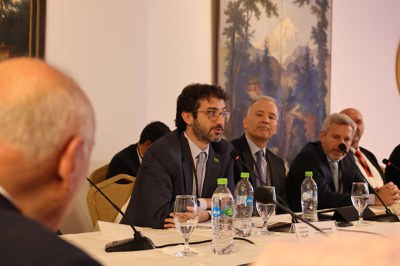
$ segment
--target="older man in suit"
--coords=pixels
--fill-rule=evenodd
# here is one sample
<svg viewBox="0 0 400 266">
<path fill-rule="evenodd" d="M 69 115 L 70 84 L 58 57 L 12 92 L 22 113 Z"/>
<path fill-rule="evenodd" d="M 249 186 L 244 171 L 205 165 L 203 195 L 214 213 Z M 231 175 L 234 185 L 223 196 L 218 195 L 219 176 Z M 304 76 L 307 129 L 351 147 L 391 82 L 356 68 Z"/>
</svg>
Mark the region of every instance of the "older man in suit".
<svg viewBox="0 0 400 266">
<path fill-rule="evenodd" d="M 318 209 L 332 208 L 352 205 L 350 192 L 351 193 L 352 182 L 362 182 L 364 181 L 354 162 L 352 155 L 346 156 L 346 153 L 339 148 L 339 144 L 345 144 L 347 149 L 351 146 L 351 142 L 356 129 L 355 123 L 346 115 L 334 113 L 328 116 L 324 121 L 320 135 L 320 141 L 308 143 L 294 159 L 289 169 L 286 188 L 288 201 L 290 208 L 294 211 L 301 211 L 301 185 L 305 176 L 305 171 L 312 171 L 314 179 L 318 188 Z"/>
<path fill-rule="evenodd" d="M 239 161 L 235 161 L 234 170 L 235 183 L 240 182 L 240 171 L 250 171 L 250 180 L 254 188 L 265 184 L 275 186 L 276 193 L 283 199 L 285 198 L 285 191 L 286 181 L 285 168 L 283 160 L 267 148 L 270 138 L 277 134 L 278 126 L 278 109 L 274 99 L 268 96 L 260 96 L 255 98 L 248 108 L 247 115 L 244 117 L 243 122 L 245 133 L 239 138 L 232 140 L 232 143 L 236 152 L 246 166 L 242 165 Z M 250 170 L 245 167 L 253 167 Z"/>
<path fill-rule="evenodd" d="M 191 84 L 184 88 L 177 101 L 176 120 L 177 129 L 161 138 L 150 147 L 144 158 L 136 180 L 131 199 L 127 207 L 126 216 L 136 225 L 157 228 L 165 228 L 174 227 L 173 212 L 175 197 L 183 194 L 196 195 L 199 199 L 199 221 L 205 221 L 211 218 L 209 214 L 205 209 L 211 208 L 211 197 L 217 186 L 217 178 L 222 177 L 228 178 L 228 187 L 233 191 L 234 186 L 233 175 L 233 161 L 229 155 L 232 150 L 232 145 L 222 138 L 225 123 L 229 116 L 225 106 L 226 94 L 220 87 L 204 84 Z M 124 218 L 121 223 L 127 223 Z"/>
<path fill-rule="evenodd" d="M 87 174 L 90 154 L 93 146 L 95 125 L 93 109 L 87 97 L 75 82 L 44 62 L 36 59 L 20 58 L 0 62 L 0 233 L 0 260 L 2 265 L 100 265 L 82 251 L 59 238 L 56 232 L 62 220 L 70 209 L 75 197 Z"/>
<path fill-rule="evenodd" d="M 362 147 L 361 147 L 359 143 L 364 133 L 365 128 L 363 114 L 362 116 L 361 112 L 354 108 L 346 108 L 339 113 L 345 114 L 351 118 L 355 122 L 357 126 L 355 133 L 352 140 L 350 151 L 354 156 L 355 162 L 358 168 L 361 173 L 369 183 L 373 189 L 377 191 L 381 199 L 388 205 L 394 204 L 396 200 L 400 199 L 398 187 L 392 182 L 385 182 L 385 176 L 374 154 L 370 151 Z M 379 200 L 375 202 L 378 205 L 383 205 Z"/>
</svg>

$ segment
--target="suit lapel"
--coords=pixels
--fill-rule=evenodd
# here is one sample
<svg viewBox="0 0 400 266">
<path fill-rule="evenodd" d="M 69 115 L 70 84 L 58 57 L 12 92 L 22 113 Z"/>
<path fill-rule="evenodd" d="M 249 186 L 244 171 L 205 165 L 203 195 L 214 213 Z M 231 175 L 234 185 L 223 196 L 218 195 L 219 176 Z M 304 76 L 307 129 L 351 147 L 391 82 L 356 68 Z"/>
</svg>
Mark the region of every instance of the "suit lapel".
<svg viewBox="0 0 400 266">
<path fill-rule="evenodd" d="M 208 195 L 213 193 L 213 191 L 207 191 L 206 192 L 207 188 L 211 188 L 215 187 L 217 181 L 216 180 L 213 176 L 215 177 L 215 173 L 220 173 L 221 163 L 221 158 L 220 154 L 214 152 L 212 145 L 210 145 L 209 148 L 209 152 L 206 167 L 205 178 L 203 184 L 202 196 L 203 195 Z"/>
<path fill-rule="evenodd" d="M 192 195 L 193 189 L 193 180 L 192 159 L 192 155 L 189 147 L 188 140 L 185 138 L 183 133 L 180 133 L 180 138 L 182 150 L 182 158 L 181 156 L 182 164 L 183 180 L 185 192 L 188 195 Z"/>
<path fill-rule="evenodd" d="M 0 208 L 2 208 L 15 211 L 16 212 L 20 212 L 17 207 L 12 204 L 6 197 L 1 194 L 0 195 Z"/>
<path fill-rule="evenodd" d="M 244 134 L 241 138 L 241 149 L 242 151 L 240 155 L 243 160 L 248 167 L 252 167 L 251 171 L 252 170 L 254 170 L 254 164 L 255 164 L 253 155 L 252 154 L 249 146 L 246 139 L 245 135 Z M 253 186 L 254 187 L 256 186 L 257 182 L 257 178 L 252 174 L 250 174 L 250 179 Z"/>
</svg>

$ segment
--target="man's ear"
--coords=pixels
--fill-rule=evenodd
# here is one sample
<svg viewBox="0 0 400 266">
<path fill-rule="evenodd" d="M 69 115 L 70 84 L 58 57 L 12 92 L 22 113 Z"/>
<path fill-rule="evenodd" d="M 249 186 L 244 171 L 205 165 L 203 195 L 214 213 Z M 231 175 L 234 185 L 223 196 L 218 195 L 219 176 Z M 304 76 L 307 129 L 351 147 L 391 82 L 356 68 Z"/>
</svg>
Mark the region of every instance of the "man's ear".
<svg viewBox="0 0 400 266">
<path fill-rule="evenodd" d="M 247 116 L 245 116 L 242 121 L 242 122 L 244 129 L 247 129 L 248 120 Z"/>
<path fill-rule="evenodd" d="M 182 118 L 187 125 L 192 125 L 193 123 L 193 114 L 190 112 L 182 112 L 181 115 Z"/>
<path fill-rule="evenodd" d="M 320 131 L 319 136 L 320 141 L 323 141 L 325 139 L 326 135 L 326 133 L 325 132 L 321 132 Z"/>
<path fill-rule="evenodd" d="M 147 148 L 151 146 L 152 142 L 151 140 L 146 140 L 143 144 L 146 148 L 147 146 Z"/>
<path fill-rule="evenodd" d="M 83 151 L 84 147 L 84 141 L 82 137 L 80 136 L 74 136 L 67 144 L 65 149 L 63 153 L 61 155 L 60 161 L 58 167 L 58 173 L 61 178 L 66 178 L 76 171 L 77 165 L 79 164 L 79 160 L 83 160 L 81 155 L 85 152 Z"/>
</svg>

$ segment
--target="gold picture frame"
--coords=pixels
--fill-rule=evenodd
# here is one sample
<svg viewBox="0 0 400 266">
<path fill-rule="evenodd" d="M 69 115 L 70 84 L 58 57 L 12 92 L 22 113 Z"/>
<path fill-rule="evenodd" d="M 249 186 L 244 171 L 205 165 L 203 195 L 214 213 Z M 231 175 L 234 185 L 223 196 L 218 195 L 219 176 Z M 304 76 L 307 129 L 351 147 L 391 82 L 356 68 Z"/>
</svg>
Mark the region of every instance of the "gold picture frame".
<svg viewBox="0 0 400 266">
<path fill-rule="evenodd" d="M 396 69 L 396 75 L 397 87 L 399 91 L 400 94 L 400 43 L 397 50 Z"/>
<path fill-rule="evenodd" d="M 44 58 L 45 52 L 45 39 L 46 5 L 46 0 L 30 0 L 10 1 L 0 0 L 1 7 L 0 14 L 1 19 L 0 22 L 0 61 L 15 57 L 23 57 L 27 56 L 31 57 Z"/>
</svg>

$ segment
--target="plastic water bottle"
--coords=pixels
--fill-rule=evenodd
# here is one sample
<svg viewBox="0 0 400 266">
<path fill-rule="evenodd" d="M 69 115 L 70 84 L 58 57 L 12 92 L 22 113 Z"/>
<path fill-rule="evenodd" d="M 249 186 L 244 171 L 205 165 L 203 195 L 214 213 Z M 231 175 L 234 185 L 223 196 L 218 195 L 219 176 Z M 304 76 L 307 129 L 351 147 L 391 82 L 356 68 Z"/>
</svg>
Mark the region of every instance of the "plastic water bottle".
<svg viewBox="0 0 400 266">
<path fill-rule="evenodd" d="M 234 246 L 233 239 L 233 219 L 234 211 L 233 207 L 234 203 L 233 197 L 230 191 L 227 186 L 227 178 L 218 178 L 217 181 L 218 186 L 214 193 L 212 197 L 212 216 L 213 232 L 212 249 L 215 254 L 230 254 L 232 251 Z"/>
<path fill-rule="evenodd" d="M 241 174 L 241 180 L 237 184 L 235 188 L 234 195 L 235 200 L 234 207 L 235 205 L 234 214 L 234 221 L 233 226 L 235 235 L 241 237 L 246 237 L 251 235 L 252 223 L 251 219 L 253 211 L 253 200 L 254 190 L 249 180 L 249 173 L 243 172 Z"/>
<path fill-rule="evenodd" d="M 313 178 L 312 179 L 313 173 L 312 171 L 306 171 L 305 174 L 305 178 L 301 186 L 301 196 L 302 214 L 302 218 L 303 218 L 310 222 L 317 222 L 318 220 L 317 214 L 318 198 L 317 186 Z"/>
</svg>

